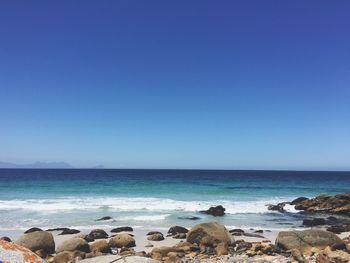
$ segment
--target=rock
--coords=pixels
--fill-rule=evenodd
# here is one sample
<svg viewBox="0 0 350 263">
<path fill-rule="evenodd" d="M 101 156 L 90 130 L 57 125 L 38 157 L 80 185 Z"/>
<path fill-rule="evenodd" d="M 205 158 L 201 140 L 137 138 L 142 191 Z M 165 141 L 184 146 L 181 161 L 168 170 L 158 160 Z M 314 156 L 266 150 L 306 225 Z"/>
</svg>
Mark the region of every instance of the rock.
<svg viewBox="0 0 350 263">
<path fill-rule="evenodd" d="M 333 196 L 322 195 L 311 199 L 307 199 L 300 201 L 295 204 L 295 210 L 303 210 L 309 212 L 320 212 L 334 214 L 350 215 L 350 192 L 345 194 L 341 194 Z"/>
<path fill-rule="evenodd" d="M 346 251 L 347 249 L 346 245 L 343 241 L 342 243 L 336 243 L 331 246 L 330 247 L 332 251 L 338 250 L 342 250 Z"/>
<path fill-rule="evenodd" d="M 111 250 L 109 246 L 107 241 L 105 240 L 99 240 L 91 244 L 90 245 L 90 251 L 93 251 L 91 252 L 97 251 L 103 253 L 111 253 Z"/>
<path fill-rule="evenodd" d="M 220 256 L 224 255 L 228 255 L 229 251 L 228 250 L 228 244 L 223 242 L 224 243 L 219 243 L 215 248 L 216 255 Z"/>
<path fill-rule="evenodd" d="M 134 247 L 136 246 L 135 241 L 135 239 L 129 235 L 125 233 L 121 233 L 123 234 L 118 234 L 110 239 L 109 242 L 109 246 L 111 247 L 115 247 L 120 248 L 125 247 L 129 248 L 130 247 Z"/>
<path fill-rule="evenodd" d="M 9 237 L 5 236 L 3 237 L 1 237 L 0 240 L 7 241 L 8 242 L 12 242 L 12 241 Z"/>
<path fill-rule="evenodd" d="M 85 235 L 81 237 L 89 243 L 90 242 L 96 241 L 95 240 L 95 239 L 88 235 Z"/>
<path fill-rule="evenodd" d="M 303 225 L 309 227 L 315 226 L 324 225 L 326 224 L 326 220 L 323 218 L 316 218 L 312 219 L 304 219 L 303 221 Z"/>
<path fill-rule="evenodd" d="M 76 262 L 77 259 L 84 259 L 85 257 L 85 253 L 80 251 L 65 251 L 58 253 L 53 259 L 53 263 L 63 263 L 72 262 Z"/>
<path fill-rule="evenodd" d="M 164 238 L 163 234 L 156 233 L 152 235 L 149 235 L 147 238 L 147 240 L 154 241 L 160 241 L 164 240 Z"/>
<path fill-rule="evenodd" d="M 24 232 L 25 234 L 34 232 L 39 231 L 44 231 L 41 229 L 36 227 L 32 227 L 34 228 L 31 228 L 27 230 Z"/>
<path fill-rule="evenodd" d="M 308 252 L 311 248 L 315 248 L 322 249 L 328 246 L 330 246 L 336 243 L 343 243 L 343 241 L 336 235 L 330 232 L 319 230 L 306 230 L 302 231 L 285 231 L 279 232 L 275 242 L 276 246 L 284 250 L 297 249 L 303 253 Z"/>
<path fill-rule="evenodd" d="M 252 243 L 248 242 L 246 242 L 243 240 L 239 241 L 237 241 L 236 244 L 236 252 L 243 252 L 251 248 L 252 248 Z"/>
<path fill-rule="evenodd" d="M 178 217 L 178 219 L 193 220 L 198 220 L 202 218 L 195 216 L 190 216 L 188 217 Z"/>
<path fill-rule="evenodd" d="M 172 226 L 168 231 L 168 233 L 173 235 L 179 233 L 187 233 L 188 231 L 189 230 L 185 228 L 180 226 Z"/>
<path fill-rule="evenodd" d="M 133 231 L 133 228 L 131 227 L 125 226 L 127 227 L 120 227 L 112 229 L 111 232 L 115 233 L 124 232 L 122 231 L 131 232 Z"/>
<path fill-rule="evenodd" d="M 217 205 L 219 206 L 211 207 L 207 210 L 199 211 L 202 213 L 211 215 L 216 216 L 223 216 L 225 213 L 225 208 L 221 205 Z"/>
<path fill-rule="evenodd" d="M 232 229 L 228 231 L 231 233 L 244 233 L 245 231 L 241 229 Z"/>
<path fill-rule="evenodd" d="M 291 249 L 293 250 L 290 250 L 292 257 L 299 263 L 305 263 L 308 261 L 306 261 L 304 256 L 303 255 L 300 251 L 296 249 Z"/>
<path fill-rule="evenodd" d="M 319 263 L 346 263 L 350 262 L 350 254 L 340 250 L 334 251 L 332 251 L 328 248 L 325 249 L 325 250 L 319 253 L 316 259 L 316 262 Z"/>
<path fill-rule="evenodd" d="M 284 209 L 286 203 L 279 203 L 276 205 L 271 204 L 267 205 L 267 209 L 271 211 L 275 211 L 282 212 L 286 211 Z"/>
<path fill-rule="evenodd" d="M 64 227 L 62 228 L 54 228 L 48 229 L 45 231 L 62 231 L 70 229 L 65 227 Z"/>
<path fill-rule="evenodd" d="M 172 236 L 174 237 L 172 238 L 177 239 L 185 239 L 187 235 L 185 234 L 187 233 L 178 233 Z"/>
<path fill-rule="evenodd" d="M 339 234 L 343 232 L 349 232 L 350 230 L 350 225 L 348 224 L 344 224 L 342 225 L 336 225 L 328 227 L 326 230 L 334 233 Z"/>
<path fill-rule="evenodd" d="M 93 230 L 88 234 L 89 238 L 94 239 L 103 239 L 108 238 L 108 235 L 104 230 L 100 229 L 97 229 Z"/>
<path fill-rule="evenodd" d="M 203 244 L 209 246 L 215 247 L 217 244 L 222 243 L 227 243 L 229 246 L 234 240 L 230 234 L 224 226 L 218 223 L 214 222 L 209 222 L 211 223 L 204 223 L 196 225 L 192 227 L 187 236 L 187 241 L 190 243 Z"/>
<path fill-rule="evenodd" d="M 295 199 L 291 202 L 290 203 L 291 205 L 295 205 L 306 200 L 310 200 L 308 198 L 304 197 L 300 197 Z"/>
<path fill-rule="evenodd" d="M 63 242 L 58 246 L 57 250 L 58 254 L 59 252 L 68 251 L 79 251 L 86 252 L 86 253 L 90 252 L 90 248 L 88 243 L 87 242 L 87 241 L 82 238 L 78 237 L 73 237 Z"/>
<path fill-rule="evenodd" d="M 19 245 L 27 248 L 34 252 L 38 250 L 42 249 L 48 254 L 54 253 L 55 249 L 55 243 L 52 234 L 46 231 L 35 231 L 37 232 L 32 232 L 25 234 L 22 235 L 15 243 Z"/>
<path fill-rule="evenodd" d="M 103 217 L 102 217 L 98 219 L 95 220 L 97 221 L 101 221 L 114 219 L 113 218 L 109 216 L 105 216 Z"/>
<path fill-rule="evenodd" d="M 152 231 L 150 232 L 149 232 L 146 234 L 147 236 L 155 234 L 159 234 L 163 235 L 161 232 L 157 231 Z"/>
<path fill-rule="evenodd" d="M 2 262 L 7 263 L 5 262 L 13 263 L 17 262 L 26 263 L 44 263 L 45 261 L 33 252 L 30 250 L 24 247 L 14 243 L 5 241 L 6 240 L 0 240 L 0 262 Z"/>
<path fill-rule="evenodd" d="M 254 233 L 263 233 L 265 231 L 261 230 L 255 230 Z"/>
<path fill-rule="evenodd" d="M 80 231 L 75 229 L 66 229 L 62 231 L 59 235 L 63 235 L 74 234 L 80 233 Z"/>
<path fill-rule="evenodd" d="M 261 238 L 266 238 L 263 236 L 258 234 L 250 233 L 243 233 L 244 236 L 250 237 Z"/>
</svg>

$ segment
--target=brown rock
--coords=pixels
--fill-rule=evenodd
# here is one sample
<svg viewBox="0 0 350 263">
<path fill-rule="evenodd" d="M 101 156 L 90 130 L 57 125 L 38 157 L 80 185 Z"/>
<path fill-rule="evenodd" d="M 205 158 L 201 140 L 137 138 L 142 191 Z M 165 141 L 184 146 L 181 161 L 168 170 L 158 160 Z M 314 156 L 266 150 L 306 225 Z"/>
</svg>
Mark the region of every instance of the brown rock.
<svg viewBox="0 0 350 263">
<path fill-rule="evenodd" d="M 187 236 L 187 241 L 191 243 L 202 244 L 209 246 L 215 247 L 217 244 L 222 243 L 227 243 L 229 246 L 234 240 L 233 238 L 224 226 L 220 224 L 215 222 L 210 222 L 212 223 L 204 223 L 193 226 Z"/>
<path fill-rule="evenodd" d="M 330 248 L 326 248 L 326 249 L 317 255 L 316 262 L 319 263 L 349 263 L 350 261 L 350 254 L 340 250 L 335 251 L 331 251 Z"/>
<path fill-rule="evenodd" d="M 109 246 L 111 247 L 115 247 L 120 248 L 125 247 L 129 248 L 130 247 L 134 247 L 136 246 L 135 241 L 135 239 L 129 235 L 125 233 L 121 233 L 123 234 L 118 234 L 110 239 L 109 242 Z"/>
<path fill-rule="evenodd" d="M 91 252 L 97 251 L 103 253 L 111 253 L 111 250 L 109 246 L 107 241 L 105 240 L 99 240 L 91 244 L 90 245 L 90 251 L 93 251 Z"/>
</svg>

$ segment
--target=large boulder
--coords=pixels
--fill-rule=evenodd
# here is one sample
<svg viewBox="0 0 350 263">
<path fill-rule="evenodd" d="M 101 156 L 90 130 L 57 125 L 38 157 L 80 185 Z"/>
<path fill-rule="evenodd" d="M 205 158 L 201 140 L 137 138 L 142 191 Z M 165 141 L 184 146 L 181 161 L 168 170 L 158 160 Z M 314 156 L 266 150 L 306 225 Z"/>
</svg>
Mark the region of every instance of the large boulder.
<svg viewBox="0 0 350 263">
<path fill-rule="evenodd" d="M 46 262 L 33 252 L 26 248 L 17 244 L 11 242 L 3 241 L 5 240 L 0 240 L 0 262 L 13 262 L 32 263 L 42 263 Z"/>
<path fill-rule="evenodd" d="M 118 234 L 110 239 L 109 242 L 109 246 L 112 247 L 122 248 L 123 247 L 129 248 L 130 247 L 134 247 L 136 246 L 135 241 L 135 239 L 128 234 L 124 233 L 120 234 Z"/>
<path fill-rule="evenodd" d="M 74 237 L 72 238 L 67 240 L 63 242 L 59 245 L 57 249 L 57 253 L 64 251 L 79 251 L 86 252 L 86 253 L 90 252 L 90 248 L 88 242 L 82 238 L 78 237 Z"/>
<path fill-rule="evenodd" d="M 19 245 L 27 248 L 34 252 L 39 250 L 43 250 L 46 254 L 50 254 L 55 252 L 55 244 L 54 239 L 52 234 L 46 231 L 35 231 L 37 232 L 26 233 L 28 234 L 23 234 L 15 243 Z"/>
<path fill-rule="evenodd" d="M 187 236 L 187 241 L 193 244 L 194 243 L 208 246 L 215 247 L 220 243 L 225 243 L 229 245 L 234 241 L 233 238 L 228 231 L 224 226 L 216 222 L 212 222 L 208 223 L 204 223 L 196 225 L 192 227 Z"/>
<path fill-rule="evenodd" d="M 343 242 L 338 236 L 330 232 L 321 230 L 306 230 L 302 231 L 285 231 L 279 232 L 275 242 L 276 246 L 282 249 L 287 250 L 296 249 L 304 253 L 309 252 L 313 248 L 323 249 L 328 246 L 331 246 L 335 244 L 339 244 Z"/>
</svg>

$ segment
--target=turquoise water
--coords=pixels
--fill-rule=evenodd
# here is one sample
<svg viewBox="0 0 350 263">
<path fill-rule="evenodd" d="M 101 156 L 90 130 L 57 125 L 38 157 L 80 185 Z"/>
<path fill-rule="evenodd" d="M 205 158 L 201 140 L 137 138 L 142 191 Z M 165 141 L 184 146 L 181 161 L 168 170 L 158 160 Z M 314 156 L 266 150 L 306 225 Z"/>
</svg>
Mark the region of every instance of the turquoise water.
<svg viewBox="0 0 350 263">
<path fill-rule="evenodd" d="M 8 231 L 28 228 L 33 226 L 45 228 L 62 227 L 90 228 L 99 226 L 104 227 L 111 227 L 125 225 L 130 225 L 134 227 L 167 227 L 172 224 L 178 224 L 189 226 L 195 223 L 215 219 L 229 226 L 242 227 L 282 228 L 299 226 L 304 216 L 289 207 L 289 213 L 283 214 L 271 212 L 266 209 L 266 204 L 284 201 L 289 201 L 300 196 L 310 197 L 321 194 L 336 194 L 350 191 L 350 172 L 302 172 L 262 171 L 226 171 L 174 170 L 47 170 L 0 169 L 0 231 Z M 203 215 L 198 212 L 220 203 L 226 208 L 227 216 L 218 218 Z M 94 220 L 103 216 L 112 216 L 114 220 L 98 222 Z M 201 219 L 196 222 L 180 218 L 196 216 Z"/>
</svg>

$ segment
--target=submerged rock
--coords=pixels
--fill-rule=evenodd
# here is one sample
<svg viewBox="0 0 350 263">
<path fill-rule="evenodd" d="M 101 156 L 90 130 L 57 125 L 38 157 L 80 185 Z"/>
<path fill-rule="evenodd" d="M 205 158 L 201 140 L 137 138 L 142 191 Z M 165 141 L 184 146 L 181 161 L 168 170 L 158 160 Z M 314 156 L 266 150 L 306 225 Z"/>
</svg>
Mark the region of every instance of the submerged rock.
<svg viewBox="0 0 350 263">
<path fill-rule="evenodd" d="M 35 231 L 37 232 L 33 232 L 25 234 L 19 237 L 19 238 L 15 243 L 19 245 L 27 248 L 34 252 L 42 249 L 46 254 L 50 254 L 54 252 L 55 250 L 55 243 L 52 234 L 46 231 Z"/>
<path fill-rule="evenodd" d="M 114 219 L 113 218 L 109 216 L 105 216 L 103 217 L 102 217 L 98 219 L 95 220 L 97 221 L 102 221 Z"/>
</svg>

